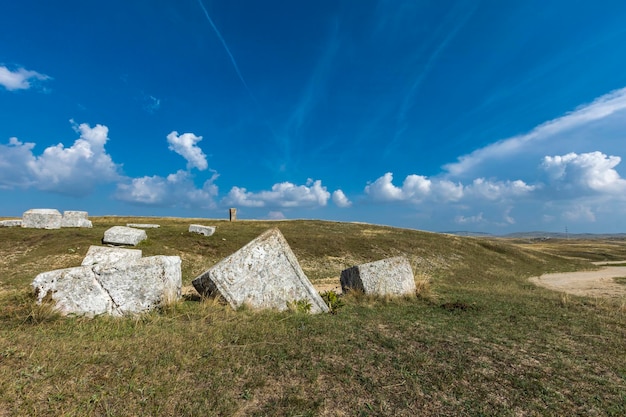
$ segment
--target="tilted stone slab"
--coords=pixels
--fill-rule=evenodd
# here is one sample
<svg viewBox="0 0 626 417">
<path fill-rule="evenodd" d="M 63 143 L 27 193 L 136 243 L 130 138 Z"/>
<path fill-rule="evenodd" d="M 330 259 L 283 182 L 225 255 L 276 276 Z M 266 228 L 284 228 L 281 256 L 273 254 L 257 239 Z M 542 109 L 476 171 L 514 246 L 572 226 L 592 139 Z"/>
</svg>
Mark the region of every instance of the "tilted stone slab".
<svg viewBox="0 0 626 417">
<path fill-rule="evenodd" d="M 147 235 L 145 230 L 137 229 L 124 226 L 114 226 L 104 232 L 103 244 L 104 243 L 119 245 L 136 245 L 143 240 L 147 239 Z"/>
<path fill-rule="evenodd" d="M 206 226 L 194 224 L 191 224 L 188 231 L 192 233 L 196 233 L 201 234 L 206 236 L 210 236 L 214 234 L 216 227 L 214 226 Z"/>
<path fill-rule="evenodd" d="M 136 223 L 130 223 L 126 225 L 128 227 L 144 229 L 159 228 L 160 228 L 160 225 L 158 224 L 137 223 Z"/>
<path fill-rule="evenodd" d="M 82 266 L 86 266 L 100 264 L 117 264 L 123 262 L 135 261 L 141 259 L 142 255 L 142 251 L 138 249 L 130 249 L 111 247 L 96 246 L 92 245 L 89 249 L 81 264 Z"/>
<path fill-rule="evenodd" d="M 342 271 L 340 279 L 343 292 L 353 289 L 362 291 L 367 294 L 399 296 L 415 294 L 416 289 L 413 272 L 410 264 L 407 258 L 400 256 L 351 267 Z"/>
<path fill-rule="evenodd" d="M 22 220 L 20 219 L 17 219 L 13 220 L 4 220 L 0 221 L 0 227 L 21 227 L 22 225 Z"/>
<path fill-rule="evenodd" d="M 181 262 L 179 256 L 155 256 L 116 264 L 100 264 L 45 272 L 37 275 L 32 284 L 39 304 L 49 297 L 54 303 L 54 307 L 64 315 L 71 314 L 93 316 L 103 314 L 117 316 L 142 313 L 173 302 L 180 298 L 182 281 Z"/>
<path fill-rule="evenodd" d="M 22 227 L 25 228 L 54 229 L 58 229 L 61 227 L 62 217 L 59 211 L 55 209 L 30 209 L 23 213 L 22 220 Z"/>
<path fill-rule="evenodd" d="M 311 313 L 327 312 L 328 308 L 302 270 L 294 254 L 283 236 L 278 229 L 274 228 L 265 232 L 236 252 L 221 261 L 196 278 L 192 283 L 198 292 L 203 295 L 221 294 L 234 309 L 246 304 L 254 308 L 263 309 L 267 308 L 282 310 L 288 309 L 288 303 L 306 299 L 311 305 Z"/>
<path fill-rule="evenodd" d="M 92 222 L 88 218 L 88 212 L 84 211 L 64 211 L 61 224 L 61 227 L 68 228 L 74 227 L 79 228 L 92 228 Z"/>
</svg>

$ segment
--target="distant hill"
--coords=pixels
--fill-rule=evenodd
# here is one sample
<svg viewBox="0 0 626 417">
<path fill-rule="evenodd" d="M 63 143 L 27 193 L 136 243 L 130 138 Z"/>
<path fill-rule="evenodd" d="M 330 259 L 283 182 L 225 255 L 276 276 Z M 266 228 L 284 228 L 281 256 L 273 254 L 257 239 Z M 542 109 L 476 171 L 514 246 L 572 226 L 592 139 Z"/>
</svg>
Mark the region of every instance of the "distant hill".
<svg viewBox="0 0 626 417">
<path fill-rule="evenodd" d="M 481 237 L 495 237 L 495 235 L 488 233 L 481 232 L 463 231 L 445 231 L 447 232 L 442 232 L 440 233 L 447 234 L 448 234 L 460 236 Z"/>
<path fill-rule="evenodd" d="M 626 233 L 599 234 L 589 233 L 583 233 L 579 234 L 571 233 L 547 232 L 533 231 L 535 232 L 520 232 L 503 235 L 502 237 L 509 238 L 542 239 L 626 239 Z"/>
<path fill-rule="evenodd" d="M 598 234 L 590 233 L 581 233 L 579 234 L 571 233 L 534 231 L 526 232 L 518 232 L 501 235 L 497 235 L 488 233 L 467 231 L 448 231 L 443 233 L 461 236 L 478 237 L 496 237 L 518 239 L 626 239 L 626 233 L 602 233 Z"/>
</svg>

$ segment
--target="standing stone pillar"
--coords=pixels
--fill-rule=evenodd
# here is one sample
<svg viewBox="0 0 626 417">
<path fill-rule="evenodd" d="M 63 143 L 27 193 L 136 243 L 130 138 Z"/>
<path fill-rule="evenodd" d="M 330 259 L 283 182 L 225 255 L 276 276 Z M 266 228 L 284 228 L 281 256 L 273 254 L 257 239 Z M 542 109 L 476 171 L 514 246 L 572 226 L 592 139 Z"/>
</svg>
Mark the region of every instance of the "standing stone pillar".
<svg viewBox="0 0 626 417">
<path fill-rule="evenodd" d="M 231 208 L 229 209 L 229 213 L 230 221 L 232 222 L 236 221 L 237 213 L 237 209 L 235 208 Z"/>
</svg>

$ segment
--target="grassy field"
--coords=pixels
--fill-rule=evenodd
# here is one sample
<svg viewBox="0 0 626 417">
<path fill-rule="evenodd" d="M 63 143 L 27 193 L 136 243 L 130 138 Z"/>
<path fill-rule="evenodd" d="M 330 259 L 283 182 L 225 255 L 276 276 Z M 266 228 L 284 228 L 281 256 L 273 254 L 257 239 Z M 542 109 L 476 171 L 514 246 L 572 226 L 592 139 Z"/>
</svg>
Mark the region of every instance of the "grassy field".
<svg viewBox="0 0 626 417">
<path fill-rule="evenodd" d="M 526 278 L 546 272 L 570 271 L 593 268 L 589 261 L 626 260 L 626 241 L 569 241 L 533 242 L 461 237 L 377 226 L 315 221 L 262 222 L 258 221 L 225 222 L 196 219 L 149 219 L 106 217 L 93 219 L 94 229 L 38 230 L 0 227 L 0 417 L 9 416 L 411 416 L 441 416 L 626 415 L 626 300 L 578 298 L 535 287 Z M 415 298 L 383 299 L 348 293 L 336 314 L 310 315 L 294 312 L 232 310 L 218 300 L 198 298 L 191 290 L 178 304 L 136 318 L 105 318 L 58 317 L 48 306 L 37 307 L 29 285 L 38 272 L 79 265 L 90 244 L 99 244 L 106 228 L 131 222 L 160 223 L 162 228 L 147 230 L 149 239 L 139 245 L 145 256 L 160 254 L 181 256 L 184 286 L 189 290 L 191 279 L 272 226 L 282 231 L 314 285 L 338 285 L 341 270 L 352 265 L 404 254 L 411 261 L 420 292 Z M 186 233 L 189 223 L 217 225 L 217 232 L 210 237 Z"/>
</svg>

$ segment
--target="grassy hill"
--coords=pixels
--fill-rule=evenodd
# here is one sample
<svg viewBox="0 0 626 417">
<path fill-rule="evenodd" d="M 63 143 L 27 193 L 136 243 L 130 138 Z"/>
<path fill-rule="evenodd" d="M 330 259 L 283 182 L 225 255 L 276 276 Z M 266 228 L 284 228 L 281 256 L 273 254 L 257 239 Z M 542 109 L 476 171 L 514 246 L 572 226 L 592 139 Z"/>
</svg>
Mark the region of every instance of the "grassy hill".
<svg viewBox="0 0 626 417">
<path fill-rule="evenodd" d="M 626 241 L 552 240 L 538 244 L 514 240 L 454 236 L 371 225 L 313 221 L 250 221 L 230 222 L 195 219 L 150 219 L 105 217 L 93 218 L 94 229 L 41 230 L 0 227 L 0 416 L 22 415 L 107 416 L 130 415 L 189 416 L 234 415 L 420 416 L 499 415 L 626 415 L 626 301 L 570 297 L 533 286 L 526 278 L 543 273 L 591 268 L 590 260 L 626 260 Z M 355 294 L 343 296 L 344 306 L 335 314 L 311 316 L 295 312 L 232 310 L 218 300 L 202 300 L 189 288 L 192 278 L 272 226 L 281 229 L 311 281 L 319 287 L 337 286 L 342 268 L 401 254 L 410 258 L 420 293 L 415 298 L 381 299 Z M 79 265 L 90 244 L 99 244 L 106 228 L 129 222 L 161 223 L 161 228 L 148 230 L 149 239 L 138 246 L 146 256 L 160 254 L 181 256 L 184 284 L 190 294 L 172 307 L 131 319 L 58 317 L 48 306 L 37 307 L 29 285 L 38 272 Z M 216 225 L 217 232 L 210 237 L 186 233 L 189 223 Z"/>
</svg>

